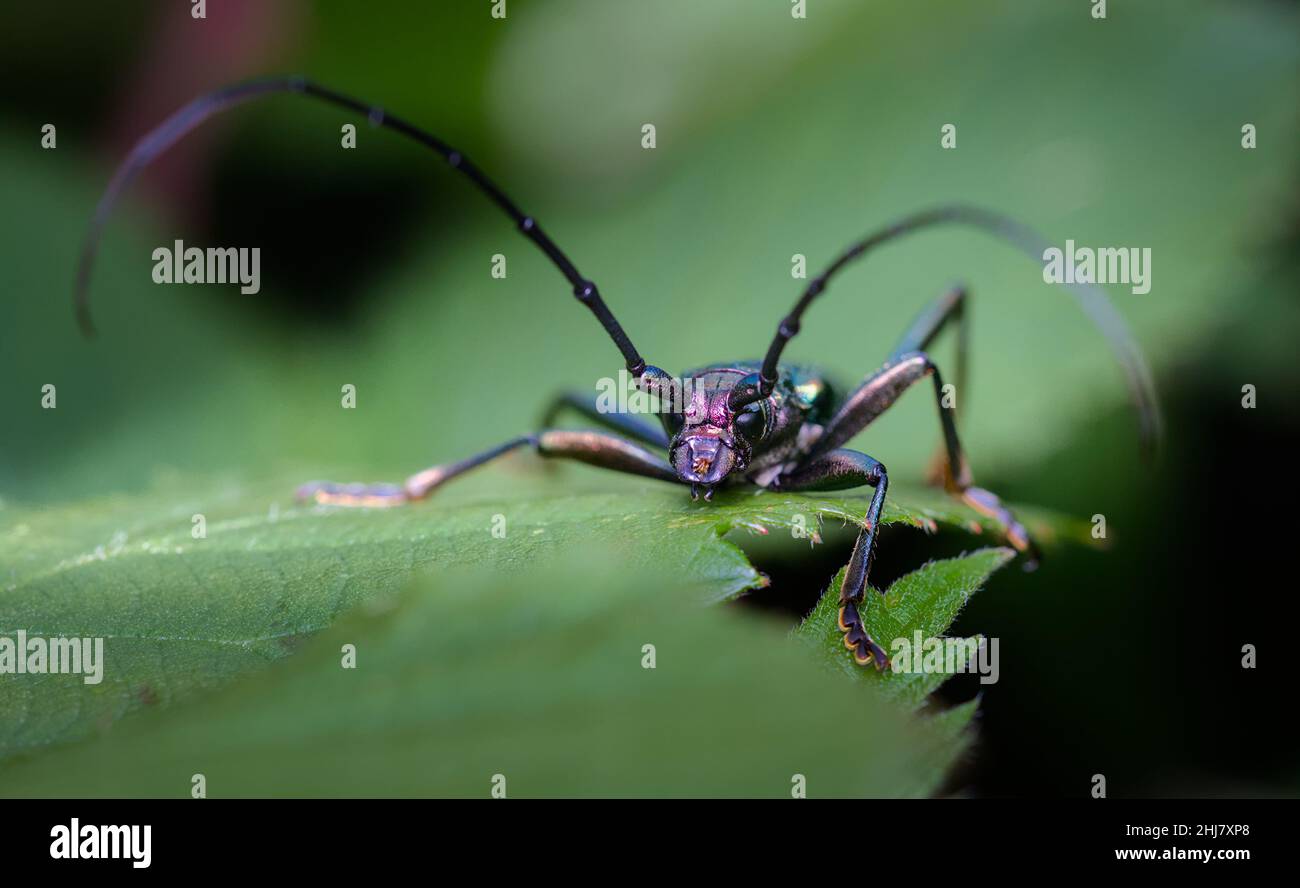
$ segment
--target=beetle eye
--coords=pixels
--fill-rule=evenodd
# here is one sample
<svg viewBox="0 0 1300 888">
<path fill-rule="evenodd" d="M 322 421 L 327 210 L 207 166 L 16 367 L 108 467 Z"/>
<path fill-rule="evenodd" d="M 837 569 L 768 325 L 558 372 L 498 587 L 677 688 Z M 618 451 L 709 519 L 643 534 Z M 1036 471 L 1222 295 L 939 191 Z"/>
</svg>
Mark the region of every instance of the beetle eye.
<svg viewBox="0 0 1300 888">
<path fill-rule="evenodd" d="M 670 436 L 676 435 L 683 427 L 685 420 L 684 413 L 674 411 L 662 413 L 663 422 L 667 431 Z"/>
<path fill-rule="evenodd" d="M 763 432 L 765 423 L 761 411 L 757 405 L 752 405 L 739 414 L 734 421 L 734 428 L 747 439 L 754 440 Z"/>
</svg>

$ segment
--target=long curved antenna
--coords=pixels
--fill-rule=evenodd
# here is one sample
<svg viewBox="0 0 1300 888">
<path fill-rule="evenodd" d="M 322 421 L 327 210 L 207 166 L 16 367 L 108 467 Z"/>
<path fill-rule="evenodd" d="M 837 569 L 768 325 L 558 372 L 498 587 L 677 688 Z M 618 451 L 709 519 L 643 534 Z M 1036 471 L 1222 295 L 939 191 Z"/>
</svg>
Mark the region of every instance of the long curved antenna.
<svg viewBox="0 0 1300 888">
<path fill-rule="evenodd" d="M 620 351 L 632 376 L 640 376 L 647 366 L 603 300 L 595 284 L 582 275 L 533 218 L 524 214 L 494 183 L 465 156 L 436 137 L 381 109 L 321 86 L 298 76 L 261 79 L 233 85 L 197 98 L 178 110 L 135 144 L 122 164 L 118 167 L 99 202 L 82 249 L 76 282 L 75 303 L 77 318 L 84 334 L 94 335 L 88 304 L 88 283 L 102 230 L 120 194 L 139 172 L 182 137 L 213 115 L 256 98 L 275 93 L 298 93 L 368 116 L 371 124 L 391 129 L 437 152 L 454 169 L 460 171 L 509 216 L 519 229 L 546 255 L 572 285 L 574 296 L 591 310 Z"/>
<path fill-rule="evenodd" d="M 830 278 L 848 264 L 878 245 L 924 228 L 950 223 L 967 224 L 998 236 L 1034 259 L 1040 259 L 1050 244 L 1033 230 L 1008 217 L 978 208 L 962 206 L 946 206 L 919 212 L 871 234 L 850 246 L 820 274 L 809 281 L 802 295 L 790 313 L 782 320 L 765 356 L 757 385 L 736 394 L 734 407 L 765 397 L 771 392 L 777 379 L 777 366 L 786 343 L 799 332 L 802 315 L 815 298 L 826 288 Z M 1065 284 L 1075 296 L 1081 307 L 1105 337 L 1125 376 L 1131 399 L 1139 418 L 1139 432 L 1143 450 L 1149 454 L 1155 451 L 1162 437 L 1162 419 L 1150 370 L 1128 327 L 1099 285 L 1086 283 Z"/>
</svg>

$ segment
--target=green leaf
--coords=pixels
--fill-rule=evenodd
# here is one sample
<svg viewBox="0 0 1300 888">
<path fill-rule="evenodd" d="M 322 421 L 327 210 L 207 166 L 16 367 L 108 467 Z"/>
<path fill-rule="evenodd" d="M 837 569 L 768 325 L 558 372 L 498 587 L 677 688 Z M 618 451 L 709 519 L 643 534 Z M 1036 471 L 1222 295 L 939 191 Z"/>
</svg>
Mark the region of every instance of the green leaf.
<svg viewBox="0 0 1300 888">
<path fill-rule="evenodd" d="M 870 589 L 863 615 L 869 634 L 892 654 L 894 640 L 903 639 L 911 643 L 918 632 L 922 639 L 938 638 L 949 628 L 961 609 L 992 573 L 1009 562 L 1016 554 L 1009 548 L 988 548 L 954 558 L 933 561 L 895 581 L 882 596 Z M 863 683 L 879 687 L 890 698 L 917 709 L 948 678 L 948 674 L 915 671 L 879 673 L 857 666 L 846 647 L 837 624 L 839 594 L 845 572 L 841 569 L 808 617 L 794 631 L 794 635 L 815 651 L 824 664 Z"/>
<path fill-rule="evenodd" d="M 737 490 L 720 493 L 712 503 L 692 502 L 680 488 L 586 471 L 576 478 L 537 477 L 515 481 L 512 493 L 489 496 L 450 488 L 425 503 L 390 510 L 300 506 L 284 495 L 294 484 L 166 484 L 149 493 L 46 508 L 0 507 L 0 561 L 7 569 L 0 590 L 0 634 L 105 638 L 108 666 L 102 684 L 86 687 L 77 676 L 13 676 L 0 683 L 0 756 L 83 737 L 136 710 L 185 698 L 195 691 L 217 687 L 283 656 L 362 600 L 393 593 L 418 569 L 431 566 L 512 569 L 578 553 L 618 553 L 626 582 L 650 571 L 669 570 L 675 586 L 706 602 L 721 601 L 766 583 L 727 533 L 754 533 L 806 546 L 791 533 L 801 525 L 815 533 L 823 519 L 857 522 L 867 509 L 867 496 L 822 497 Z M 891 496 L 884 520 L 931 529 L 941 523 L 968 529 L 983 519 L 963 507 L 917 491 L 914 506 Z M 194 515 L 204 515 L 206 538 L 195 539 Z M 491 533 L 498 515 L 506 522 L 504 540 Z M 1045 530 L 1053 524 L 1040 516 L 1030 527 Z M 593 492 L 593 482 L 611 486 L 613 492 Z"/>
<path fill-rule="evenodd" d="M 209 796 L 488 795 L 493 775 L 504 774 L 509 796 L 789 796 L 796 775 L 804 775 L 809 796 L 920 796 L 932 794 L 965 742 L 955 719 L 913 719 L 898 704 L 825 673 L 768 621 L 747 612 L 699 606 L 693 595 L 672 589 L 672 578 L 649 570 L 640 582 L 623 577 L 617 559 L 598 558 L 554 568 L 444 574 L 421 580 L 401 595 L 373 599 L 303 646 L 298 654 L 215 696 L 133 718 L 98 740 L 11 762 L 0 773 L 0 794 L 16 796 L 186 796 L 194 774 L 204 774 Z M 343 645 L 355 645 L 356 669 L 342 669 Z M 654 645 L 654 668 L 645 668 L 648 645 Z"/>
</svg>

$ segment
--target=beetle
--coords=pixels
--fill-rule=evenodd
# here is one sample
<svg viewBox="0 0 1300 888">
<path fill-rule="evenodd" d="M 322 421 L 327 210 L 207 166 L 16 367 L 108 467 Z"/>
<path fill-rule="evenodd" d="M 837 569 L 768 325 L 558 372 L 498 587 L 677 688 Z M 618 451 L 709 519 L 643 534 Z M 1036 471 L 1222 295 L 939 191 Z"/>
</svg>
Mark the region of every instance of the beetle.
<svg viewBox="0 0 1300 888">
<path fill-rule="evenodd" d="M 398 132 L 437 153 L 497 205 L 564 276 L 578 302 L 590 310 L 619 351 L 637 388 L 660 399 L 660 426 L 632 414 L 601 411 L 593 399 L 570 393 L 558 397 L 545 412 L 541 430 L 524 434 L 465 459 L 419 471 L 401 484 L 340 484 L 314 481 L 298 489 L 300 499 L 328 504 L 386 507 L 422 500 L 449 481 L 512 451 L 529 448 L 544 457 L 576 460 L 607 469 L 690 486 L 692 498 L 735 483 L 789 491 L 823 491 L 865 487 L 874 489 L 842 583 L 837 624 L 856 663 L 883 669 L 890 663 L 884 649 L 868 634 L 864 620 L 866 593 L 889 478 L 882 462 L 844 446 L 897 400 L 910 386 L 928 377 L 934 386 L 943 436 L 943 484 L 950 494 L 996 522 L 1029 568 L 1037 563 L 1037 550 L 1024 526 L 994 493 L 976 486 L 957 433 L 954 409 L 945 405 L 943 376 L 927 350 L 938 334 L 950 325 L 957 326 L 957 386 L 964 384 L 969 296 L 965 287 L 953 287 L 922 311 L 880 368 L 853 389 L 840 390 L 818 371 L 781 362 L 785 347 L 800 331 L 803 315 L 838 272 L 879 245 L 920 230 L 947 224 L 966 224 L 997 236 L 1037 260 L 1047 243 L 1021 223 L 985 209 L 950 205 L 912 214 L 853 243 L 807 285 L 791 311 L 783 317 L 762 361 L 713 363 L 677 378 L 645 361 L 606 304 L 595 283 L 583 276 L 532 216 L 527 215 L 469 159 L 437 137 L 377 107 L 295 76 L 248 81 L 204 95 L 181 108 L 140 140 L 117 169 L 98 205 L 82 250 L 75 289 L 75 310 L 84 333 L 93 334 L 88 307 L 88 282 L 102 228 L 122 190 L 152 160 L 210 116 L 250 100 L 277 93 L 301 94 L 366 116 L 373 125 Z M 1125 375 L 1145 448 L 1151 450 L 1160 435 L 1160 416 L 1150 372 L 1125 323 L 1096 284 L 1074 283 L 1069 288 L 1108 341 Z M 553 429 L 558 412 L 573 409 L 606 430 Z"/>
</svg>

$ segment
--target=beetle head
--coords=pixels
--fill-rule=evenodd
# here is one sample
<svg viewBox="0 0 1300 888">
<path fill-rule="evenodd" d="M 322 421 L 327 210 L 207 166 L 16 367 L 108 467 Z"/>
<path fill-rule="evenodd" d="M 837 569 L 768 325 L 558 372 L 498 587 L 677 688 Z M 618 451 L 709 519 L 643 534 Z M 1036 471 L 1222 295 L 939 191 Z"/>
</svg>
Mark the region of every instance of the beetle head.
<svg viewBox="0 0 1300 888">
<path fill-rule="evenodd" d="M 665 423 L 670 435 L 669 454 L 673 468 L 681 480 L 692 485 L 693 493 L 702 487 L 706 498 L 711 497 L 713 489 L 734 473 L 743 472 L 749 464 L 756 445 L 760 443 L 767 431 L 767 405 L 763 402 L 752 403 L 737 410 L 731 404 L 732 387 L 728 386 L 691 385 L 685 388 L 678 403 L 680 409 L 665 413 Z"/>
</svg>

